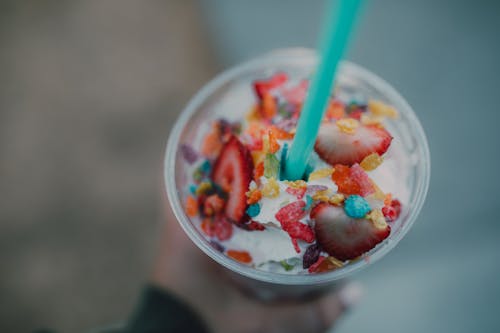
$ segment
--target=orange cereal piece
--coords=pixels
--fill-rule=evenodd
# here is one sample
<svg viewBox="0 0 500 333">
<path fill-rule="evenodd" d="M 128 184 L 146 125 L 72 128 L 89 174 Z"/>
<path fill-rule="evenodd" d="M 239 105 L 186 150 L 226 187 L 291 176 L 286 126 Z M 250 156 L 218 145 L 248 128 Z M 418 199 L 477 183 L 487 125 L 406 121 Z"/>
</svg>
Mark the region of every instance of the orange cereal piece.
<svg viewBox="0 0 500 333">
<path fill-rule="evenodd" d="M 223 209 L 225 205 L 225 200 L 224 200 L 216 194 L 212 194 L 205 199 L 204 206 L 204 214 L 207 216 L 211 216 L 215 214 L 220 213 Z"/>
<path fill-rule="evenodd" d="M 392 195 L 391 193 L 387 193 L 385 196 L 384 203 L 385 206 L 390 206 L 392 201 Z"/>
<path fill-rule="evenodd" d="M 269 153 L 275 154 L 280 148 L 280 146 L 275 137 L 272 131 L 269 131 L 268 137 L 269 139 Z"/>
<path fill-rule="evenodd" d="M 343 262 L 333 257 L 329 256 L 318 265 L 315 271 L 315 273 L 319 273 L 326 272 L 333 270 L 334 270 L 343 266 Z"/>
<path fill-rule="evenodd" d="M 230 250 L 228 250 L 226 254 L 227 254 L 227 256 L 239 262 L 246 264 L 248 264 L 252 262 L 252 258 L 250 254 L 246 251 Z"/>
<path fill-rule="evenodd" d="M 198 213 L 198 204 L 196 199 L 192 196 L 188 196 L 186 199 L 186 214 L 190 217 L 195 217 Z"/>
<path fill-rule="evenodd" d="M 334 101 L 330 103 L 326 112 L 326 117 L 329 119 L 339 119 L 344 117 L 345 115 L 344 104 L 338 101 Z"/>
<path fill-rule="evenodd" d="M 248 193 L 247 203 L 250 205 L 255 203 L 259 201 L 262 197 L 262 193 L 260 190 L 256 189 L 249 192 Z"/>
<path fill-rule="evenodd" d="M 271 126 L 269 130 L 270 130 L 275 138 L 281 140 L 288 140 L 293 138 L 295 134 L 291 133 L 290 133 L 273 125 L 274 126 Z"/>
<path fill-rule="evenodd" d="M 204 233 L 209 237 L 213 237 L 215 234 L 215 227 L 211 219 L 209 218 L 205 218 L 201 223 L 201 228 Z"/>
<path fill-rule="evenodd" d="M 262 115 L 266 118 L 268 119 L 272 119 L 277 113 L 277 106 L 275 98 L 270 94 L 269 93 L 265 93 L 263 97 L 261 108 Z"/>
<path fill-rule="evenodd" d="M 264 174 L 264 164 L 265 163 L 261 162 L 257 164 L 254 170 L 254 178 L 257 182 Z"/>
<path fill-rule="evenodd" d="M 220 128 L 217 124 L 213 124 L 212 131 L 208 133 L 205 137 L 201 148 L 201 152 L 205 157 L 212 158 L 216 158 L 220 152 L 223 146 L 222 137 L 221 133 Z"/>
</svg>

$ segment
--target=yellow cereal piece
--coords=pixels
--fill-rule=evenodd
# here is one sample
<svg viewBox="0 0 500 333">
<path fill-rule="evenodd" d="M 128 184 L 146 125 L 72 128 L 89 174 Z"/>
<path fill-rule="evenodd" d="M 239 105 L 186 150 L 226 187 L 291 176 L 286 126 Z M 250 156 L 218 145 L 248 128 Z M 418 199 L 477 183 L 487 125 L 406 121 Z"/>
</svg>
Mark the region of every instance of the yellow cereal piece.
<svg viewBox="0 0 500 333">
<path fill-rule="evenodd" d="M 355 119 L 351 118 L 342 118 L 337 121 L 336 124 L 340 131 L 349 134 L 354 134 L 356 130 L 359 126 L 359 122 Z"/>
<path fill-rule="evenodd" d="M 398 117 L 398 113 L 395 108 L 380 101 L 376 100 L 370 100 L 368 103 L 368 107 L 372 114 L 376 116 L 379 116 L 392 118 L 396 118 Z"/>
<path fill-rule="evenodd" d="M 378 200 L 384 200 L 385 198 L 385 194 L 371 178 L 370 181 L 372 184 L 375 190 L 376 191 L 372 194 L 371 195 L 372 197 Z"/>
<path fill-rule="evenodd" d="M 245 116 L 247 123 L 249 123 L 253 121 L 257 121 L 261 119 L 260 114 L 258 110 L 258 106 L 256 105 L 254 105 Z"/>
<path fill-rule="evenodd" d="M 262 151 L 265 153 L 268 153 L 270 148 L 269 137 L 269 135 L 268 134 L 264 134 L 262 137 L 262 141 L 263 145 Z"/>
<path fill-rule="evenodd" d="M 305 181 L 301 180 L 298 180 L 294 181 L 284 181 L 285 184 L 290 187 L 296 189 L 302 189 L 307 187 L 307 183 Z"/>
<path fill-rule="evenodd" d="M 343 262 L 336 258 L 331 256 L 329 256 L 325 259 L 327 260 L 333 265 L 338 268 L 341 268 L 344 264 Z"/>
<path fill-rule="evenodd" d="M 277 181 L 273 178 L 269 178 L 267 182 L 263 187 L 261 192 L 264 197 L 273 198 L 277 197 L 279 195 L 280 191 L 279 185 Z"/>
<path fill-rule="evenodd" d="M 378 154 L 376 153 L 372 153 L 364 158 L 361 162 L 360 165 L 365 171 L 371 171 L 375 169 L 383 162 L 383 158 Z"/>
<path fill-rule="evenodd" d="M 265 153 L 261 151 L 251 151 L 251 155 L 254 163 L 254 165 L 258 165 L 259 163 L 264 161 L 265 157 Z"/>
<path fill-rule="evenodd" d="M 387 227 L 387 223 L 383 214 L 381 210 L 379 209 L 375 209 L 370 212 L 370 213 L 366 215 L 366 218 L 372 221 L 375 227 L 379 229 L 384 229 Z"/>
<path fill-rule="evenodd" d="M 335 205 L 339 205 L 345 200 L 345 196 L 343 194 L 337 193 L 330 197 L 328 201 L 329 203 Z"/>
<path fill-rule="evenodd" d="M 371 115 L 365 113 L 361 115 L 361 119 L 360 120 L 363 125 L 371 125 L 382 126 L 382 122 L 383 118 L 384 117 Z"/>
<path fill-rule="evenodd" d="M 202 194 L 211 189 L 212 188 L 212 184 L 209 182 L 206 181 L 201 183 L 200 184 L 196 190 L 195 194 L 198 195 Z"/>
<path fill-rule="evenodd" d="M 309 175 L 309 181 L 315 180 L 327 177 L 330 177 L 334 171 L 334 169 L 332 168 L 322 168 L 324 169 L 319 169 L 313 172 Z"/>
<path fill-rule="evenodd" d="M 330 189 L 325 189 L 327 190 L 319 191 L 318 191 L 312 196 L 313 200 L 318 200 L 324 202 L 329 202 L 331 191 Z"/>
</svg>

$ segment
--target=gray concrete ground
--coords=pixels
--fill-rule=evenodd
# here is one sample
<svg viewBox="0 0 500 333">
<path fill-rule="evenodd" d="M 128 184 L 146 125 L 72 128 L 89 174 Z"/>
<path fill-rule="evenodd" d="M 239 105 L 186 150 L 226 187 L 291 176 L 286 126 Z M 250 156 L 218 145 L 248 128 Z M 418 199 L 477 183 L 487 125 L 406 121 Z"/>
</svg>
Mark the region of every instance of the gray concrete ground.
<svg viewBox="0 0 500 333">
<path fill-rule="evenodd" d="M 185 102 L 214 72 L 214 62 L 200 27 L 200 14 L 194 1 L 154 1 L 95 0 L 91 1 L 0 1 L 0 299 L 0 332 L 29 332 L 36 328 L 51 327 L 63 332 L 81 332 L 89 328 L 122 320 L 130 312 L 141 285 L 149 272 L 157 227 L 161 223 L 160 202 L 162 158 L 169 129 Z"/>
</svg>

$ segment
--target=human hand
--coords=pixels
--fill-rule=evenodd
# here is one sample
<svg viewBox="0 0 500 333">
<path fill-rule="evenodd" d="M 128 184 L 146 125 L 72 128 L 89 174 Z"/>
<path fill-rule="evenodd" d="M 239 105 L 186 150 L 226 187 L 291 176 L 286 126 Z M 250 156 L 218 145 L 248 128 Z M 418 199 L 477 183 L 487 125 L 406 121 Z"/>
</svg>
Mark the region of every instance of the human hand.
<svg viewBox="0 0 500 333">
<path fill-rule="evenodd" d="M 209 258 L 196 247 L 183 231 L 169 207 L 167 207 L 167 222 L 163 227 L 159 246 L 159 254 L 156 260 L 152 280 L 153 284 L 168 290 L 180 297 L 194 308 L 205 321 L 213 332 L 223 333 L 228 332 L 235 333 L 266 332 L 270 333 L 287 332 L 302 332 L 313 333 L 325 332 L 333 325 L 346 309 L 358 300 L 361 294 L 359 285 L 349 284 L 339 291 L 325 295 L 316 300 L 302 303 L 278 304 L 267 304 L 245 296 L 224 278 L 224 268 Z"/>
</svg>

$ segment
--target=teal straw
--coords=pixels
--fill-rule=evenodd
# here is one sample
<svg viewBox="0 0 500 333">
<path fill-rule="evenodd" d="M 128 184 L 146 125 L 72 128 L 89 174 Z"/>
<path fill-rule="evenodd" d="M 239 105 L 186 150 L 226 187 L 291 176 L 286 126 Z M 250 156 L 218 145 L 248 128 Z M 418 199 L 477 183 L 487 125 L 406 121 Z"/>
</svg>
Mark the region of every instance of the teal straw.
<svg viewBox="0 0 500 333">
<path fill-rule="evenodd" d="M 322 48 L 320 63 L 312 80 L 311 87 L 300 116 L 294 140 L 286 159 L 285 168 L 286 179 L 291 180 L 296 180 L 302 178 L 306 169 L 309 157 L 313 149 L 321 121 L 325 112 L 333 85 L 338 64 L 343 55 L 354 25 L 355 19 L 363 0 L 330 0 L 327 15 L 326 26 Z"/>
</svg>

